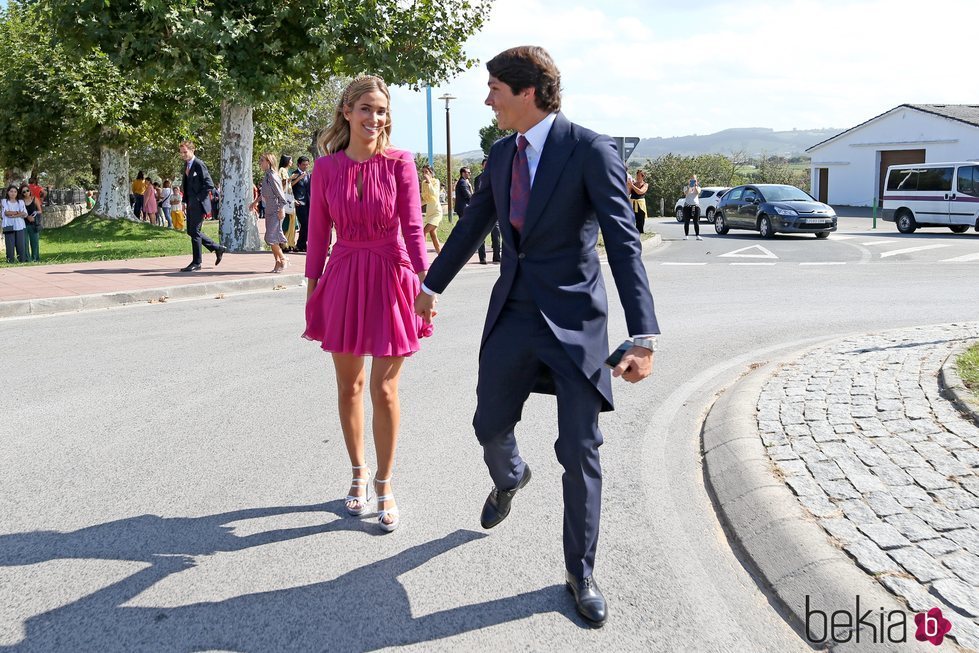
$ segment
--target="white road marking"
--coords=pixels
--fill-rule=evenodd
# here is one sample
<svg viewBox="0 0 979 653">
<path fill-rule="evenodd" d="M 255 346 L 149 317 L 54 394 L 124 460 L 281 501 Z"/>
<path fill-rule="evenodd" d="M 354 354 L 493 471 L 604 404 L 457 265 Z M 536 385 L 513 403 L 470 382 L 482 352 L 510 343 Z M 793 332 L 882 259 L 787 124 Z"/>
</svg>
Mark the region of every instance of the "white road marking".
<svg viewBox="0 0 979 653">
<path fill-rule="evenodd" d="M 707 262 L 663 262 L 662 265 L 677 266 L 698 266 L 707 265 Z"/>
<path fill-rule="evenodd" d="M 799 265 L 802 266 L 819 266 L 840 265 L 844 265 L 847 263 L 844 261 L 830 261 L 828 262 L 800 262 Z"/>
<path fill-rule="evenodd" d="M 729 265 L 736 266 L 773 266 L 777 264 L 774 262 L 733 262 Z"/>
<path fill-rule="evenodd" d="M 759 245 L 753 245 L 729 252 L 725 254 L 719 255 L 719 257 L 759 258 L 778 259 L 776 255 L 769 250 Z M 762 253 L 751 253 L 753 254 L 743 253 L 751 250 L 758 250 Z"/>
<path fill-rule="evenodd" d="M 892 243 L 897 241 L 893 239 L 888 239 L 886 240 L 882 240 L 872 241 L 861 243 L 861 245 L 866 246 L 874 246 L 887 244 Z"/>
<path fill-rule="evenodd" d="M 881 258 L 884 258 L 901 254 L 909 253 L 928 250 L 947 247 L 951 245 L 945 244 L 934 244 L 932 245 L 928 245 L 906 248 L 884 252 L 881 253 Z"/>
<path fill-rule="evenodd" d="M 979 253 L 974 253 L 943 260 L 939 262 L 965 262 L 970 261 L 979 260 Z"/>
</svg>

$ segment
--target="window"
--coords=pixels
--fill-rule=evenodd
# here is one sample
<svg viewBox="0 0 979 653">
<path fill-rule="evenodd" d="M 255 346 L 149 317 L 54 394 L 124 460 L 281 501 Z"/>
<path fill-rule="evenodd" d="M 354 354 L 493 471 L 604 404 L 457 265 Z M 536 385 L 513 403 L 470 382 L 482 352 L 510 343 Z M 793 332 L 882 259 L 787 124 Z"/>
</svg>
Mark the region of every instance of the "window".
<svg viewBox="0 0 979 653">
<path fill-rule="evenodd" d="M 743 201 L 747 202 L 751 202 L 758 198 L 759 196 L 758 192 L 754 189 L 749 188 L 744 191 Z"/>
<path fill-rule="evenodd" d="M 902 169 L 896 170 L 892 169 L 888 177 L 886 190 L 891 191 L 902 191 L 917 190 L 918 184 L 919 170 L 907 169 Z"/>
<path fill-rule="evenodd" d="M 958 192 L 974 196 L 979 195 L 979 189 L 976 188 L 979 178 L 977 166 L 963 166 L 958 169 L 958 177 L 957 188 Z"/>
<path fill-rule="evenodd" d="M 710 190 L 705 190 L 700 194 L 700 198 L 703 199 L 709 198 L 713 196 L 714 195 L 714 191 Z"/>
<path fill-rule="evenodd" d="M 772 186 L 765 189 L 766 197 L 767 201 L 813 201 L 813 198 L 800 189 L 792 186 Z"/>
<path fill-rule="evenodd" d="M 740 201 L 745 187 L 737 187 L 727 193 L 724 197 L 724 201 Z"/>
<path fill-rule="evenodd" d="M 952 188 L 953 167 L 944 168 L 922 169 L 918 181 L 918 191 L 944 192 L 950 192 Z"/>
</svg>

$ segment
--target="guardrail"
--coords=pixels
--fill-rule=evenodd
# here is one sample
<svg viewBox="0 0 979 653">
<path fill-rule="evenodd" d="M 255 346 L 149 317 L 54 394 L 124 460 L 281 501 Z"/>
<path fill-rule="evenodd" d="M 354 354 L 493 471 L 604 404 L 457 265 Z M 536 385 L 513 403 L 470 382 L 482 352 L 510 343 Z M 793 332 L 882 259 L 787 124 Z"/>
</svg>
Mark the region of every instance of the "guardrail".
<svg viewBox="0 0 979 653">
<path fill-rule="evenodd" d="M 86 191 L 81 188 L 68 188 L 58 189 L 48 187 L 44 189 L 46 193 L 45 202 L 46 205 L 57 205 L 80 204 L 85 203 Z"/>
</svg>

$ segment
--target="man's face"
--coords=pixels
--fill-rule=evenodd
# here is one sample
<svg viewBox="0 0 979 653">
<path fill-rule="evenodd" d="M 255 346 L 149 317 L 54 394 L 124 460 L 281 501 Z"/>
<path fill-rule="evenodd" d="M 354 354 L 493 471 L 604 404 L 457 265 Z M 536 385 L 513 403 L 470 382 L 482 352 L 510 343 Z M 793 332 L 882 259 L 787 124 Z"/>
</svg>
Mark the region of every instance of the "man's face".
<svg viewBox="0 0 979 653">
<path fill-rule="evenodd" d="M 299 169 L 300 170 L 304 172 L 308 169 L 309 165 L 309 161 L 302 161 L 304 162 L 299 163 L 298 167 Z"/>
<path fill-rule="evenodd" d="M 194 155 L 193 151 L 189 149 L 186 145 L 181 145 L 179 148 L 179 156 L 183 161 L 188 162 L 192 159 Z"/>
<path fill-rule="evenodd" d="M 499 128 L 505 130 L 515 130 L 519 132 L 527 131 L 522 128 L 527 119 L 530 109 L 533 105 L 533 98 L 534 90 L 529 88 L 514 94 L 507 84 L 490 75 L 488 81 L 489 92 L 484 103 L 494 111 Z"/>
</svg>

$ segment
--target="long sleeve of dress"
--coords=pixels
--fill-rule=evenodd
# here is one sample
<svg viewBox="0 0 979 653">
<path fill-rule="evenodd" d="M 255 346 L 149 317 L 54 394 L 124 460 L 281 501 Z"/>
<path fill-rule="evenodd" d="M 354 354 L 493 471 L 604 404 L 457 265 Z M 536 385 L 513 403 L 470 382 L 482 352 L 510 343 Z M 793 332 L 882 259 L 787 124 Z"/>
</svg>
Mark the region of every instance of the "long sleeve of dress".
<svg viewBox="0 0 979 653">
<path fill-rule="evenodd" d="M 404 152 L 397 166 L 397 190 L 396 211 L 399 217 L 406 248 L 414 270 L 416 273 L 428 270 L 428 263 L 420 204 L 420 193 L 416 166 L 410 152 Z"/>
<path fill-rule="evenodd" d="M 316 161 L 311 177 L 310 188 L 310 210 L 308 222 L 309 234 L 307 245 L 305 276 L 310 279 L 318 279 L 322 276 L 331 244 L 333 220 L 330 215 L 330 210 L 326 195 L 326 177 L 330 164 L 327 158 L 323 157 Z"/>
</svg>

